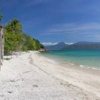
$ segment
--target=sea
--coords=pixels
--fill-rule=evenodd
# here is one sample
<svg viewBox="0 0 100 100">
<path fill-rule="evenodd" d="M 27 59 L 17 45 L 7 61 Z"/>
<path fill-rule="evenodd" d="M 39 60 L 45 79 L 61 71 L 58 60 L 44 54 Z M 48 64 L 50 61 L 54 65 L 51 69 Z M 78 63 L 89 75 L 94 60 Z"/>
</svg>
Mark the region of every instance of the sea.
<svg viewBox="0 0 100 100">
<path fill-rule="evenodd" d="M 100 50 L 63 50 L 59 51 L 49 51 L 43 54 L 48 57 L 60 59 L 62 61 L 66 63 L 67 62 L 68 64 L 68 62 L 76 64 L 81 66 L 82 68 L 83 66 L 89 68 L 100 69 Z"/>
</svg>

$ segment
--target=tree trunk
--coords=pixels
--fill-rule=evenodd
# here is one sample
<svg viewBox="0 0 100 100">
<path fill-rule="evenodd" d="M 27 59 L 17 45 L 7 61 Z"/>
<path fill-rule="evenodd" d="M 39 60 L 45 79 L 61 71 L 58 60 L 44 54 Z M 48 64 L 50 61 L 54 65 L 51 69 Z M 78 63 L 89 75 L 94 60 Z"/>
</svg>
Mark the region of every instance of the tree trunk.
<svg viewBox="0 0 100 100">
<path fill-rule="evenodd" d="M 0 65 L 2 65 L 3 58 L 4 54 L 4 39 L 3 28 L 4 27 L 0 26 Z"/>
</svg>

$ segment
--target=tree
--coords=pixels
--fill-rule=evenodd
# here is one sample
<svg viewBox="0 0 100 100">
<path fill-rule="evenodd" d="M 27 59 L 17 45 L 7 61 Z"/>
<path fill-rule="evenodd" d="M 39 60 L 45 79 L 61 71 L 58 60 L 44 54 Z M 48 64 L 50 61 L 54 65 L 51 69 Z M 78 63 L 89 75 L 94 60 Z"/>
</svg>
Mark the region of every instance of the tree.
<svg viewBox="0 0 100 100">
<path fill-rule="evenodd" d="M 38 40 L 34 39 L 28 35 L 24 33 L 22 29 L 22 25 L 21 22 L 15 19 L 11 21 L 5 26 L 5 47 L 4 45 L 5 50 L 5 54 L 8 54 L 14 51 L 22 51 L 33 50 L 37 50 L 41 48 L 43 48 L 43 47 Z"/>
<path fill-rule="evenodd" d="M 7 32 L 8 31 L 12 31 L 10 32 L 17 33 L 22 32 L 22 26 L 20 22 L 16 19 L 13 20 L 6 25 Z"/>
<path fill-rule="evenodd" d="M 17 20 L 15 19 L 13 20 L 6 25 L 5 30 L 6 28 L 5 37 L 5 51 L 8 52 L 20 50 L 19 49 L 22 36 L 21 31 L 22 33 L 22 28 L 21 23 Z"/>
</svg>

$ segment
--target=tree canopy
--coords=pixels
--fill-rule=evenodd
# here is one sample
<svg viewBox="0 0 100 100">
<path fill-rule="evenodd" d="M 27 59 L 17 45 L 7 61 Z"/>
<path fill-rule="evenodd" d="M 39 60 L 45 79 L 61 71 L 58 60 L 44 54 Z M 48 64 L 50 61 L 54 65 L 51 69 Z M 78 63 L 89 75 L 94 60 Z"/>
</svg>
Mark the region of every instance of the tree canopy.
<svg viewBox="0 0 100 100">
<path fill-rule="evenodd" d="M 34 50 L 38 50 L 42 48 L 43 48 L 43 44 L 42 46 L 39 41 L 24 33 L 23 31 L 21 22 L 16 19 L 13 20 L 6 24 L 5 29 L 5 36 L 4 34 L 5 39 L 5 43 L 4 48 L 5 54 L 8 54 L 14 51 L 21 51 Z"/>
</svg>

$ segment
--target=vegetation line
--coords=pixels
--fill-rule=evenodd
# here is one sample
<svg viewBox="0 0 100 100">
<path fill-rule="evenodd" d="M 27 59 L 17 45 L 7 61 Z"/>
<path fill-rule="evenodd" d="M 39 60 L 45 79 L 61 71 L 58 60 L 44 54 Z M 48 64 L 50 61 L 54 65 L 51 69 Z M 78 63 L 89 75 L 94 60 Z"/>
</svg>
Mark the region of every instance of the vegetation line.
<svg viewBox="0 0 100 100">
<path fill-rule="evenodd" d="M 5 25 L 5 34 L 4 32 L 5 41 L 4 50 L 5 54 L 10 54 L 14 51 L 21 51 L 34 50 L 38 50 L 42 48 L 43 48 L 43 46 L 39 41 L 24 33 L 23 31 L 21 22 L 16 19 L 15 19 L 11 21 Z"/>
</svg>

